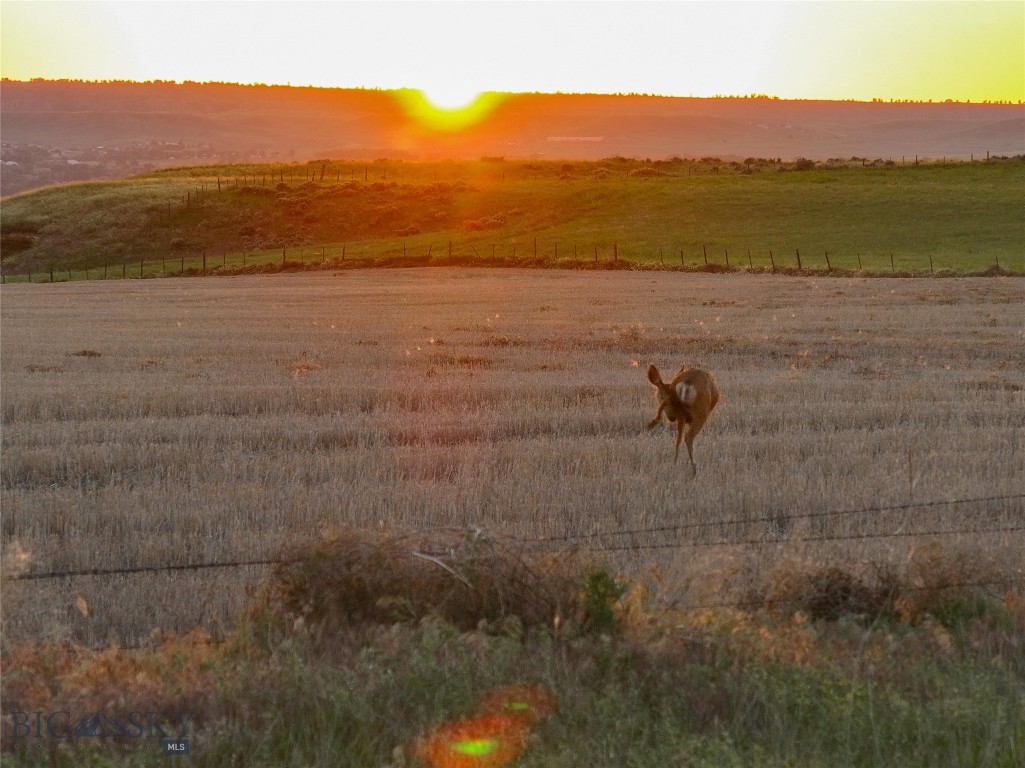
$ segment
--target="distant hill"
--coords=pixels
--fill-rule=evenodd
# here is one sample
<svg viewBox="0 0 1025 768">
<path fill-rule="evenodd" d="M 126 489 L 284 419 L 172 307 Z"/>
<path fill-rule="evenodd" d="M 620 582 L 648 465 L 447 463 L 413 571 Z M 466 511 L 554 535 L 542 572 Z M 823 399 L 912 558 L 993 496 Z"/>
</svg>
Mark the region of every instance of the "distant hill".
<svg viewBox="0 0 1025 768">
<path fill-rule="evenodd" d="M 122 176 L 168 166 L 250 160 L 367 159 L 385 157 L 405 159 L 472 158 L 487 156 L 593 159 L 615 156 L 661 159 L 670 157 L 773 158 L 930 158 L 1025 154 L 1025 105 L 831 102 L 744 98 L 701 99 L 641 96 L 510 94 L 482 122 L 454 134 L 430 129 L 408 116 L 393 91 L 223 84 L 38 81 L 4 81 L 0 87 L 0 128 L 3 144 L 3 194 L 61 181 Z"/>
</svg>

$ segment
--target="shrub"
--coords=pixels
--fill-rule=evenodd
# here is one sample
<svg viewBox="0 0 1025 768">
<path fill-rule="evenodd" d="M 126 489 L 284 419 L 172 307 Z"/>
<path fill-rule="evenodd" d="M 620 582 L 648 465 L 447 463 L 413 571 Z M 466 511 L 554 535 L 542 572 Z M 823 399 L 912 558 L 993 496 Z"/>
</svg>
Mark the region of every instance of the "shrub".
<svg viewBox="0 0 1025 768">
<path fill-rule="evenodd" d="M 271 606 L 296 625 L 330 631 L 347 625 L 416 621 L 433 613 L 462 629 L 507 630 L 510 621 L 523 627 L 554 626 L 568 621 L 580 625 L 584 615 L 581 603 L 581 571 L 572 555 L 550 556 L 528 550 L 523 542 L 497 537 L 480 530 L 445 529 L 422 532 L 350 531 L 326 541 L 300 545 L 290 550 L 275 572 L 270 593 Z M 589 589 L 589 601 L 605 599 L 610 593 L 603 582 Z"/>
</svg>

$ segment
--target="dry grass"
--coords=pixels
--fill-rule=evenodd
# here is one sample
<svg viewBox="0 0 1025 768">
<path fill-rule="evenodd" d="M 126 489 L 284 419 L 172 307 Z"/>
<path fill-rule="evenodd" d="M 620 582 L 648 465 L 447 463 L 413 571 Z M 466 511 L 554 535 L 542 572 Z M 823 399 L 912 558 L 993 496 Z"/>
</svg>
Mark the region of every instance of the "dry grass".
<svg viewBox="0 0 1025 768">
<path fill-rule="evenodd" d="M 944 549 L 986 554 L 985 574 L 1021 572 L 1023 532 L 984 533 L 1023 524 L 1022 500 L 816 517 L 809 513 L 1024 492 L 1025 468 L 1025 285 L 1020 279 L 871 280 L 692 274 L 485 270 L 455 268 L 10 286 L 2 291 L 4 643 L 36 638 L 137 642 L 157 627 L 179 631 L 201 624 L 215 634 L 231 622 L 266 569 L 248 568 L 35 581 L 10 580 L 20 566 L 42 571 L 259 558 L 328 529 L 471 526 L 522 537 L 577 536 L 612 530 L 689 526 L 682 530 L 589 539 L 588 545 L 628 547 L 605 553 L 625 574 L 646 570 L 666 597 L 687 604 L 711 604 L 773 592 L 780 563 L 806 563 L 813 573 L 835 565 L 869 588 L 879 563 L 903 570 L 933 538 L 907 534 L 953 529 L 968 533 L 934 537 Z M 670 431 L 643 429 L 654 410 L 646 364 L 674 369 L 681 361 L 715 372 L 723 398 L 695 445 L 698 477 L 673 464 Z"/>
</svg>

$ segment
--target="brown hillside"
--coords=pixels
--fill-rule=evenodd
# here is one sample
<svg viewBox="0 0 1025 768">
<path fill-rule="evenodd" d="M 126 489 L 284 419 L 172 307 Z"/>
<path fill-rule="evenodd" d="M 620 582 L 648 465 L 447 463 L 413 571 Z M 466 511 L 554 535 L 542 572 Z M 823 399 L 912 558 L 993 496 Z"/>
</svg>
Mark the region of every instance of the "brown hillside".
<svg viewBox="0 0 1025 768">
<path fill-rule="evenodd" d="M 55 181 L 123 175 L 162 166 L 249 159 L 373 158 L 382 156 L 412 158 L 501 156 L 594 159 L 616 155 L 658 158 L 688 156 L 811 158 L 958 157 L 1025 154 L 1025 104 L 935 104 L 791 101 L 762 98 L 697 99 L 642 96 L 510 94 L 480 123 L 456 133 L 444 133 L 419 124 L 405 112 L 395 91 L 193 83 L 90 83 L 59 81 L 3 82 L 0 92 L 5 194 Z"/>
</svg>

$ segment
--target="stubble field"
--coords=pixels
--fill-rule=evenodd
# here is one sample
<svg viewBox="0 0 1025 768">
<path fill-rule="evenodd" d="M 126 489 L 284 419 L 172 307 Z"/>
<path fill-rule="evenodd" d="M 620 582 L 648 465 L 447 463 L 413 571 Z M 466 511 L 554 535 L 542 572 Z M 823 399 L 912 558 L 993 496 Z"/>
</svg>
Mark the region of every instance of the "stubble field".
<svg viewBox="0 0 1025 768">
<path fill-rule="evenodd" d="M 17 581 L 20 574 L 251 560 L 275 556 L 282 545 L 350 527 L 474 526 L 522 538 L 551 538 L 553 547 L 580 540 L 624 574 L 655 573 L 664 598 L 695 606 L 727 603 L 748 593 L 751 582 L 773 578 L 782 563 L 904 568 L 929 547 L 1021 568 L 1025 455 L 1025 286 L 1020 279 L 846 279 L 641 272 L 617 273 L 423 268 L 310 274 L 3 286 L 2 305 L 4 643 L 63 637 L 90 644 L 139 643 L 154 629 L 228 631 L 265 568 L 256 566 Z M 723 398 L 696 442 L 697 476 L 673 461 L 671 429 L 644 430 L 655 406 L 644 370 L 653 362 L 668 376 L 682 363 L 714 371 Z"/>
</svg>

